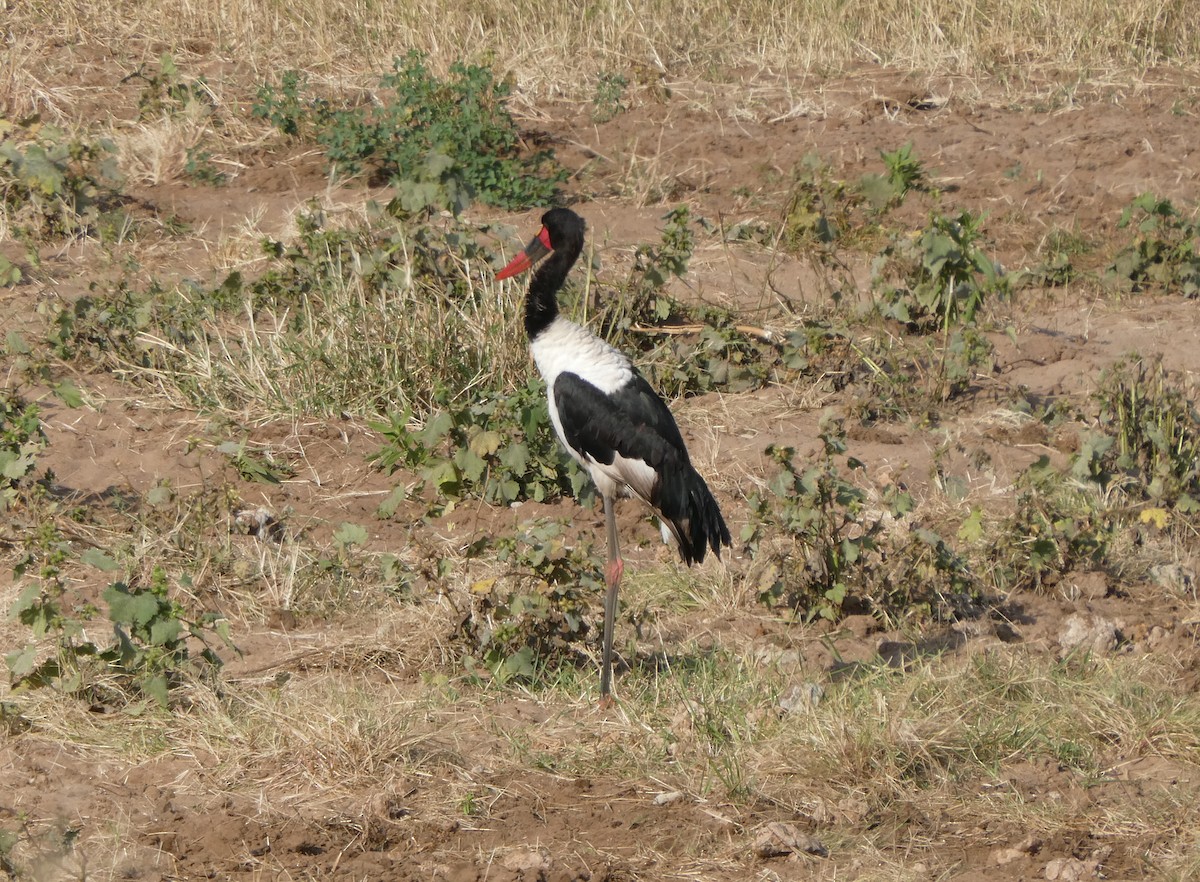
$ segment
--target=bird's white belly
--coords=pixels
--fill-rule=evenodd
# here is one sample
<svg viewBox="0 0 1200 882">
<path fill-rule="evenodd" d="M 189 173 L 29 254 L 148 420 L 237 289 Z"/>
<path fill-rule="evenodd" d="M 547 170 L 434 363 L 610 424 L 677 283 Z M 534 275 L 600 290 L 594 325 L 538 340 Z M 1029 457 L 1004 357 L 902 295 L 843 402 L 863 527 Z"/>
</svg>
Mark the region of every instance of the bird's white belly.
<svg viewBox="0 0 1200 882">
<path fill-rule="evenodd" d="M 627 460 L 618 455 L 612 464 L 600 464 L 567 443 L 555 399 L 554 386 L 559 374 L 572 372 L 605 394 L 612 394 L 633 379 L 633 365 L 625 355 L 576 323 L 559 317 L 530 343 L 530 350 L 540 374 L 546 382 L 550 417 L 558 437 L 568 452 L 588 471 L 601 495 L 612 497 L 626 495 L 631 484 L 638 495 L 643 495 L 642 486 L 649 486 L 654 476 L 648 465 L 638 460 Z"/>
</svg>

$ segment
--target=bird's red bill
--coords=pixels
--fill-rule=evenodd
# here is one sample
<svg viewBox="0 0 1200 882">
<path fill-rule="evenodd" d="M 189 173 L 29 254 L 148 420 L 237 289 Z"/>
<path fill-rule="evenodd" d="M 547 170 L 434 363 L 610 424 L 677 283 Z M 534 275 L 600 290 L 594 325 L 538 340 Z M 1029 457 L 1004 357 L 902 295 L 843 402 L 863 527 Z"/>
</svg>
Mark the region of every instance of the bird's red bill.
<svg viewBox="0 0 1200 882">
<path fill-rule="evenodd" d="M 539 234 L 533 239 L 525 249 L 514 257 L 512 261 L 496 274 L 496 280 L 502 280 L 515 276 L 527 270 L 538 260 L 548 254 L 553 250 L 550 244 L 549 232 L 544 226 Z"/>
</svg>

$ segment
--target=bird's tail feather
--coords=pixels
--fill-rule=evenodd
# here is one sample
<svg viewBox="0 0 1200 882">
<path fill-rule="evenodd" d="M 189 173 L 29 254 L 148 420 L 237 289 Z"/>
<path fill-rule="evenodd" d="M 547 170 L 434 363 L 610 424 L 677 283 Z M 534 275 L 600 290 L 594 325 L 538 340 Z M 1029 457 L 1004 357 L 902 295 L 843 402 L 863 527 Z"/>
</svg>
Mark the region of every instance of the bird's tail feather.
<svg viewBox="0 0 1200 882">
<path fill-rule="evenodd" d="M 704 480 L 694 469 L 690 467 L 662 485 L 657 506 L 665 523 L 675 537 L 683 560 L 689 565 L 703 561 L 709 548 L 719 557 L 722 545 L 731 546 L 731 536 L 718 505 Z"/>
</svg>

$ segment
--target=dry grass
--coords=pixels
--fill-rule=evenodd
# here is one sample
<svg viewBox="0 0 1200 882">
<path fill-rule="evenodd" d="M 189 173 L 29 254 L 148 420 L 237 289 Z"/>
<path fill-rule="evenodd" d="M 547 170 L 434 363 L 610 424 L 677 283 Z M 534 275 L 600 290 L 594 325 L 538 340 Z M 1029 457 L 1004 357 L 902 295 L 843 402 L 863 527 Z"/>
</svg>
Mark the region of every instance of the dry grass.
<svg viewBox="0 0 1200 882">
<path fill-rule="evenodd" d="M 1081 0 L 1059 3 L 1019 0 L 963 6 L 930 0 L 916 4 L 898 0 L 856 7 L 852 15 L 832 0 L 778 4 L 755 2 L 732 9 L 722 3 L 638 2 L 631 5 L 610 0 L 590 5 L 582 18 L 578 7 L 540 0 L 514 5 L 496 2 L 443 4 L 434 10 L 426 3 L 405 2 L 278 5 L 257 0 L 235 0 L 217 5 L 149 0 L 101 9 L 86 3 L 60 1 L 9 12 L 15 33 L 40 33 L 69 43 L 125 46 L 153 57 L 165 47 L 180 53 L 215 51 L 252 67 L 260 76 L 284 67 L 337 71 L 382 67 L 404 47 L 428 51 L 438 64 L 487 54 L 520 77 L 524 88 L 539 96 L 575 90 L 602 71 L 635 69 L 653 79 L 681 72 L 783 67 L 829 71 L 864 61 L 930 71 L 981 73 L 1014 65 L 1014 72 L 1042 67 L 1083 72 L 1111 68 L 1138 69 L 1167 62 L 1195 66 L 1200 44 L 1186 0 L 1129 3 L 1116 8 Z"/>
</svg>

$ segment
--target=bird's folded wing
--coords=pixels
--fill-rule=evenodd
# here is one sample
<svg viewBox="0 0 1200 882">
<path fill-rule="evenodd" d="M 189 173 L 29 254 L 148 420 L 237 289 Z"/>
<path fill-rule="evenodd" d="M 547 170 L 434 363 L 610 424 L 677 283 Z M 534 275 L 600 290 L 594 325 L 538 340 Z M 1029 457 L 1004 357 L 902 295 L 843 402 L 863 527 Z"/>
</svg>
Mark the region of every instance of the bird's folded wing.
<svg viewBox="0 0 1200 882">
<path fill-rule="evenodd" d="M 605 393 L 574 373 L 564 372 L 557 377 L 554 386 L 554 400 L 565 441 L 572 449 L 594 462 L 614 479 L 628 485 L 638 496 L 655 505 L 663 476 L 670 471 L 687 467 L 688 457 L 678 427 L 666 406 L 640 374 L 635 373 L 632 381 L 612 393 Z"/>
</svg>

